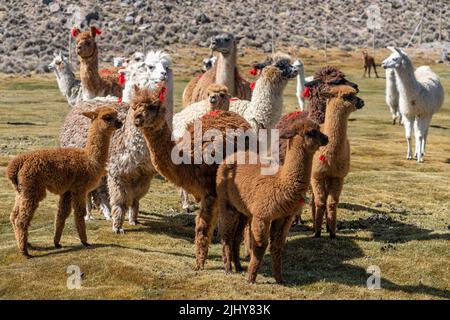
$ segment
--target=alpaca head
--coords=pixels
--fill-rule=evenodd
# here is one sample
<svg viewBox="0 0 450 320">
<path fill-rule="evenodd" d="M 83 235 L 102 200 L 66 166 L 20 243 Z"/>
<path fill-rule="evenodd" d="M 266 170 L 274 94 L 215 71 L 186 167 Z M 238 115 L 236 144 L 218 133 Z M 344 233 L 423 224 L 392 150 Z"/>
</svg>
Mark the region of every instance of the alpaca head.
<svg viewBox="0 0 450 320">
<path fill-rule="evenodd" d="M 365 50 L 360 51 L 362 52 L 363 59 L 367 58 L 369 55 L 368 56 L 368 52 L 369 51 Z"/>
<path fill-rule="evenodd" d="M 357 91 L 350 86 L 342 85 L 339 86 L 331 87 L 328 91 L 323 94 L 328 98 L 327 109 L 331 108 L 347 115 L 357 110 L 362 108 L 364 106 L 364 102 L 361 98 L 357 97 Z"/>
<path fill-rule="evenodd" d="M 71 67 L 66 57 L 65 58 L 60 50 L 58 53 L 54 52 L 54 57 L 52 61 L 48 66 L 49 70 L 55 71 L 58 74 L 71 72 L 72 73 Z"/>
<path fill-rule="evenodd" d="M 205 72 L 212 68 L 214 65 L 217 59 L 217 57 L 213 56 L 209 56 L 211 57 L 204 58 L 202 62 L 202 70 Z"/>
<path fill-rule="evenodd" d="M 263 63 L 255 64 L 253 67 L 258 70 L 261 70 L 261 75 L 265 75 L 266 78 L 273 79 L 276 81 L 278 81 L 282 79 L 287 80 L 296 77 L 298 74 L 299 68 L 299 64 L 291 64 L 291 59 L 289 55 L 282 53 L 278 52 L 268 57 Z"/>
<path fill-rule="evenodd" d="M 157 83 L 167 80 L 171 65 L 171 59 L 170 55 L 162 51 L 152 51 L 148 52 L 145 58 L 145 65 L 148 70 L 150 76 L 152 80 L 153 80 Z"/>
<path fill-rule="evenodd" d="M 211 42 L 210 49 L 221 53 L 224 55 L 228 55 L 233 52 L 235 47 L 237 43 L 240 39 L 240 37 L 236 37 L 232 34 L 227 32 L 221 32 L 211 38 Z"/>
<path fill-rule="evenodd" d="M 130 105 L 133 110 L 133 122 L 136 127 L 154 129 L 160 129 L 165 122 L 165 110 L 164 101 L 166 88 L 163 86 L 158 86 L 155 90 L 145 89 L 141 89 L 137 86 L 134 86 L 134 94 L 132 99 Z"/>
<path fill-rule="evenodd" d="M 95 54 L 97 50 L 97 46 L 94 38 L 102 32 L 94 26 L 91 26 L 89 31 L 82 32 L 76 28 L 72 29 L 72 34 L 75 38 L 76 48 L 77 55 L 83 58 L 87 58 L 91 57 Z"/>
<path fill-rule="evenodd" d="M 298 73 L 303 72 L 304 72 L 304 66 L 303 62 L 299 59 L 295 61 L 294 60 L 293 66 L 297 69 Z"/>
<path fill-rule="evenodd" d="M 398 68 L 402 65 L 407 61 L 408 61 L 408 58 L 405 52 L 397 48 L 392 47 L 388 47 L 388 49 L 392 51 L 392 54 L 386 59 L 381 63 L 382 67 L 386 69 L 391 68 Z"/>
<path fill-rule="evenodd" d="M 113 131 L 118 129 L 122 127 L 122 122 L 118 118 L 118 114 L 116 110 L 112 107 L 104 106 L 106 107 L 98 107 L 95 111 L 89 112 L 83 112 L 82 114 L 92 120 L 92 124 L 96 126 L 96 130 L 100 130 L 100 132 L 108 132 L 112 133 Z"/>
<path fill-rule="evenodd" d="M 305 150 L 311 154 L 315 153 L 321 146 L 325 146 L 328 142 L 328 137 L 320 131 L 319 125 L 315 122 L 311 120 L 305 115 L 302 115 L 295 120 L 295 121 L 285 128 L 284 128 L 280 134 L 280 139 L 289 139 L 290 145 L 302 145 Z"/>
<path fill-rule="evenodd" d="M 229 98 L 231 98 L 231 96 L 229 95 L 227 87 L 223 85 L 217 84 L 212 84 L 207 88 L 208 102 L 211 110 L 215 110 L 219 109 L 224 110 L 228 110 L 229 108 Z"/>
</svg>

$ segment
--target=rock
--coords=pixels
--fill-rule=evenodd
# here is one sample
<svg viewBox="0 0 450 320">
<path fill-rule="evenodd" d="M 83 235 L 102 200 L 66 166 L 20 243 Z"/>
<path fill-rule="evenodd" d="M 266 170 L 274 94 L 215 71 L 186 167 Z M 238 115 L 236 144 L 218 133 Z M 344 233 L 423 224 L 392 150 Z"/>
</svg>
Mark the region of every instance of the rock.
<svg viewBox="0 0 450 320">
<path fill-rule="evenodd" d="M 196 17 L 196 22 L 197 24 L 201 24 L 210 23 L 211 22 L 210 18 L 203 13 L 201 14 L 200 15 Z"/>
<path fill-rule="evenodd" d="M 59 3 L 53 3 L 49 5 L 49 9 L 51 13 L 55 13 L 60 11 L 61 7 Z"/>
<path fill-rule="evenodd" d="M 52 0 L 42 0 L 42 2 L 44 5 L 48 5 L 54 1 Z"/>
<path fill-rule="evenodd" d="M 375 205 L 376 208 L 378 208 L 382 207 L 382 203 L 380 202 L 376 202 Z"/>
<path fill-rule="evenodd" d="M 144 20 L 143 16 L 142 15 L 138 15 L 134 20 L 135 25 L 136 24 L 140 24 L 139 25 L 143 24 Z"/>
<path fill-rule="evenodd" d="M 127 16 L 125 19 L 125 23 L 131 25 L 135 24 L 134 23 L 134 17 L 130 16 Z"/>
</svg>

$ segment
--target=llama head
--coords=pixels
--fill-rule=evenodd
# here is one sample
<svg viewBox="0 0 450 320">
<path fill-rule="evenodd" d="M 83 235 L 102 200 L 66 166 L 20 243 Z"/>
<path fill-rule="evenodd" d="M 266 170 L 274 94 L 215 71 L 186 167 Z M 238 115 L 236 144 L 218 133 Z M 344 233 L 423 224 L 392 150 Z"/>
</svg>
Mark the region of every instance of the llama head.
<svg viewBox="0 0 450 320">
<path fill-rule="evenodd" d="M 52 61 L 48 66 L 49 70 L 55 71 L 55 72 L 59 74 L 65 72 L 73 72 L 69 63 L 66 57 L 64 57 L 61 51 L 57 51 L 59 52 L 54 52 L 54 56 Z"/>
<path fill-rule="evenodd" d="M 298 59 L 299 60 L 294 61 L 293 66 L 297 69 L 298 73 L 303 72 L 304 72 L 304 64 L 302 60 Z"/>
<path fill-rule="evenodd" d="M 215 110 L 219 109 L 224 110 L 228 110 L 229 108 L 229 100 L 231 97 L 228 92 L 228 90 L 226 86 L 218 84 L 211 84 L 207 89 L 208 103 L 210 107 L 210 110 Z"/>
<path fill-rule="evenodd" d="M 327 110 L 331 108 L 347 115 L 351 114 L 350 113 L 362 108 L 364 106 L 364 102 L 361 98 L 357 97 L 357 91 L 353 87 L 345 85 L 341 85 L 328 88 L 330 89 L 322 94 L 328 99 Z"/>
<path fill-rule="evenodd" d="M 381 66 L 386 69 L 391 68 L 395 68 L 393 69 L 400 67 L 404 62 L 408 60 L 406 53 L 398 48 L 392 47 L 388 47 L 389 50 L 392 51 L 392 54 L 382 62 Z"/>
<path fill-rule="evenodd" d="M 241 39 L 240 37 L 236 37 L 232 34 L 228 32 L 222 32 L 213 36 L 211 39 L 210 50 L 215 51 L 222 53 L 224 55 L 228 55 L 233 52 L 236 46 L 237 42 Z"/>
<path fill-rule="evenodd" d="M 76 49 L 77 55 L 83 58 L 88 58 L 93 56 L 97 51 L 97 47 L 95 39 L 97 35 L 101 34 L 101 31 L 94 26 L 91 26 L 89 31 L 81 32 L 77 29 L 73 29 L 72 31 L 72 35 L 75 35 L 75 39 Z M 77 30 L 79 31 L 75 32 L 73 30 Z"/>
<path fill-rule="evenodd" d="M 305 150 L 311 154 L 315 153 L 321 146 L 325 146 L 328 142 L 328 137 L 320 131 L 320 126 L 315 122 L 310 119 L 305 115 L 302 115 L 298 117 L 297 116 L 296 120 L 286 127 L 280 132 L 280 139 L 289 139 L 290 144 L 298 144 L 302 145 Z"/>
<path fill-rule="evenodd" d="M 298 74 L 298 69 L 296 66 L 292 65 L 289 58 L 281 58 L 283 59 L 268 60 L 270 64 L 266 66 L 263 66 L 260 78 L 265 79 L 271 83 L 274 84 L 286 85 L 288 80 L 297 76 Z M 255 68 L 262 67 L 257 65 Z"/>
<path fill-rule="evenodd" d="M 202 62 L 202 70 L 205 72 L 212 68 L 214 65 L 217 59 L 217 57 L 213 56 L 209 56 L 211 57 L 204 58 Z"/>
<path fill-rule="evenodd" d="M 122 122 L 118 118 L 118 114 L 114 107 L 103 106 L 98 108 L 94 111 L 87 112 L 83 112 L 82 114 L 92 120 L 93 124 L 95 123 L 97 130 L 104 131 L 108 131 L 112 132 L 122 127 Z"/>
<path fill-rule="evenodd" d="M 165 114 L 164 97 L 166 89 L 164 86 L 158 86 L 155 90 L 147 89 L 141 89 L 137 86 L 134 86 L 134 93 L 130 105 L 133 110 L 133 122 L 136 127 L 140 128 L 159 129 L 165 122 Z"/>
<path fill-rule="evenodd" d="M 148 52 L 145 58 L 145 65 L 148 70 L 150 78 L 156 83 L 167 80 L 171 65 L 171 59 L 170 55 L 162 51 L 152 51 Z"/>
</svg>

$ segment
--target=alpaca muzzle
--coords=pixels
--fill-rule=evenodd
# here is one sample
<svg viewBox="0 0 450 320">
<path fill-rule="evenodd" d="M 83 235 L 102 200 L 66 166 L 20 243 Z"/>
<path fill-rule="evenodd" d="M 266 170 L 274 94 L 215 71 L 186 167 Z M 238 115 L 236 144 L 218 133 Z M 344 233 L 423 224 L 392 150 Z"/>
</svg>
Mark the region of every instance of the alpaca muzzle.
<svg viewBox="0 0 450 320">
<path fill-rule="evenodd" d="M 121 128 L 123 124 L 120 120 L 116 120 L 114 124 L 115 124 L 115 128 L 118 129 L 120 129 Z"/>
<path fill-rule="evenodd" d="M 328 136 L 322 133 L 320 133 L 320 145 L 323 146 L 327 145 L 329 141 L 329 140 Z"/>
<path fill-rule="evenodd" d="M 357 97 L 356 108 L 359 109 L 363 108 L 365 104 L 364 101 L 365 100 L 360 99 L 362 98 Z"/>
<path fill-rule="evenodd" d="M 216 104 L 218 101 L 218 99 L 214 96 L 210 96 L 209 98 L 209 102 L 212 104 Z"/>
</svg>

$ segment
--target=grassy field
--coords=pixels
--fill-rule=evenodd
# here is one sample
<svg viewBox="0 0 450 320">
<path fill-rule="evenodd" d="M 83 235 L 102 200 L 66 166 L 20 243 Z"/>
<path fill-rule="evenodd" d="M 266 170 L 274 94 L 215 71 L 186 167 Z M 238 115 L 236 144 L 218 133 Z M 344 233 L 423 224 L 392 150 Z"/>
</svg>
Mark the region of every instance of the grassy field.
<svg viewBox="0 0 450 320">
<path fill-rule="evenodd" d="M 359 84 L 366 106 L 352 115 L 349 127 L 349 133 L 352 149 L 352 167 L 345 184 L 338 215 L 338 239 L 332 242 L 326 237 L 314 239 L 311 234 L 311 220 L 309 212 L 304 213 L 305 225 L 294 227 L 289 234 L 284 260 L 285 285 L 276 285 L 272 276 L 269 252 L 266 256 L 256 285 L 246 284 L 246 273 L 225 276 L 221 259 L 221 247 L 217 239 L 213 242 L 205 271 L 194 272 L 194 215 L 182 215 L 177 188 L 161 179 L 154 179 L 149 193 L 142 201 L 139 226 L 130 226 L 125 223 L 126 234 L 112 235 L 111 224 L 96 214 L 97 220 L 88 223 L 88 237 L 93 246 L 86 250 L 80 246 L 73 221 L 69 218 L 62 239 L 63 250 L 53 250 L 53 223 L 58 198 L 49 194 L 36 213 L 30 231 L 33 259 L 26 260 L 19 255 L 9 219 L 14 200 L 13 189 L 5 177 L 5 167 L 13 156 L 24 151 L 58 145 L 59 128 L 69 109 L 59 92 L 53 76 L 12 77 L 0 75 L 0 298 L 31 299 L 120 299 L 413 299 L 450 299 L 450 214 L 450 98 L 446 101 L 443 108 L 434 118 L 430 129 L 428 151 L 423 164 L 405 160 L 406 150 L 403 127 L 390 125 L 390 116 L 384 101 L 384 79 L 362 79 L 358 53 L 331 51 L 332 63 L 342 67 L 351 79 Z M 194 69 L 188 65 L 197 65 L 203 51 L 188 64 L 185 50 L 175 56 L 176 89 L 175 98 L 179 109 L 182 90 Z M 67 277 L 66 269 L 70 265 L 78 265 L 84 274 L 81 290 L 69 290 L 66 285 Z M 374 265 L 381 269 L 381 290 L 370 290 L 366 288 L 367 268 Z M 308 75 L 321 65 L 319 57 L 311 51 L 302 52 Z M 434 65 L 433 69 L 440 74 L 448 97 L 450 93 L 450 74 L 448 66 Z M 285 105 L 288 112 L 296 107 L 293 81 L 285 91 Z M 240 61 L 247 67 L 254 56 L 247 53 Z M 420 62 L 430 62 L 426 56 L 417 56 Z M 385 50 L 378 55 L 387 56 Z"/>
</svg>

